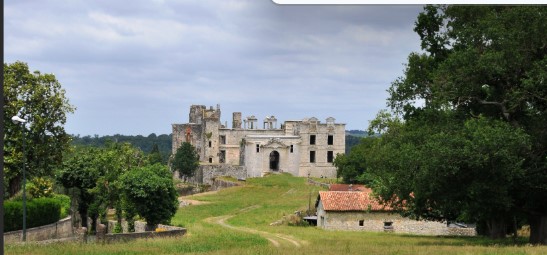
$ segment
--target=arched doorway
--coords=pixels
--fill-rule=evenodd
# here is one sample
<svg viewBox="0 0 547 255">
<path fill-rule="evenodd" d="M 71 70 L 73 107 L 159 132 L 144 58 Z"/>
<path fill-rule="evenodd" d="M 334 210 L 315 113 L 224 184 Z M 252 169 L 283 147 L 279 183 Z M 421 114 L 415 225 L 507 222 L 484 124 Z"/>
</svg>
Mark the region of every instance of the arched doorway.
<svg viewBox="0 0 547 255">
<path fill-rule="evenodd" d="M 277 151 L 273 151 L 270 153 L 269 160 L 270 166 L 270 170 L 277 171 L 279 170 L 279 162 L 280 156 L 278 152 Z"/>
</svg>

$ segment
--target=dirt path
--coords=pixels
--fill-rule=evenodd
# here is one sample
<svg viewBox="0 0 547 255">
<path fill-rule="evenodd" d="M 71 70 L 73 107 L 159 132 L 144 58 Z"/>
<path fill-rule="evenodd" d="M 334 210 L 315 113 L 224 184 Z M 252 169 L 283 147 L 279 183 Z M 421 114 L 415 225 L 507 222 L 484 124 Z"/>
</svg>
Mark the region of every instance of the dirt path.
<svg viewBox="0 0 547 255">
<path fill-rule="evenodd" d="M 272 233 L 244 227 L 238 227 L 230 225 L 225 221 L 235 216 L 233 215 L 224 215 L 217 217 L 213 217 L 205 219 L 206 222 L 218 224 L 226 228 L 235 230 L 259 235 L 265 238 L 272 243 L 275 247 L 279 247 L 282 245 L 286 245 L 300 247 L 305 243 L 303 241 L 289 235 Z"/>
</svg>

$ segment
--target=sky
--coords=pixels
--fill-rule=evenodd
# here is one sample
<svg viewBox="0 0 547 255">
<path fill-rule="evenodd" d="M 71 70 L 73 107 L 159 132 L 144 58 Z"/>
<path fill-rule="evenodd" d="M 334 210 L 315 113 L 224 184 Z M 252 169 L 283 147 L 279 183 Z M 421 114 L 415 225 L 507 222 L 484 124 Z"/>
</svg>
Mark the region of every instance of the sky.
<svg viewBox="0 0 547 255">
<path fill-rule="evenodd" d="M 415 19 L 423 7 L 419 5 L 394 6 L 369 5 L 278 5 L 269 0 L 120 0 L 116 1 L 108 0 L 4 0 L 4 63 L 26 62 L 31 70 L 54 74 L 66 91 L 66 95 L 76 111 L 69 115 L 65 128 L 68 133 L 78 135 L 128 135 L 171 134 L 173 123 L 187 123 L 190 105 L 221 106 L 221 121 L 231 125 L 232 112 L 242 112 L 243 117 L 255 115 L 260 121 L 270 115 L 277 116 L 278 122 L 315 117 L 324 122 L 327 117 L 334 117 L 337 123 L 346 123 L 346 130 L 358 129 L 363 131 L 379 110 L 386 108 L 387 90 L 393 81 L 402 76 L 408 56 L 412 51 L 420 51 L 419 37 L 413 30 Z"/>
</svg>

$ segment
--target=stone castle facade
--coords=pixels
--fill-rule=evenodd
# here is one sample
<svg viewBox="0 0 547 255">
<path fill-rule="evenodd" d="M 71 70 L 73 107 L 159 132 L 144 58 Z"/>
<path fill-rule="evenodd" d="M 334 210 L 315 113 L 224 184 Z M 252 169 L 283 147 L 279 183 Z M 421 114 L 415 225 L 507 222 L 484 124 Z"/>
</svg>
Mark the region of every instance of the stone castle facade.
<svg viewBox="0 0 547 255">
<path fill-rule="evenodd" d="M 246 177 L 259 177 L 270 172 L 286 172 L 296 176 L 329 177 L 336 177 L 336 169 L 333 165 L 333 161 L 337 154 L 343 154 L 345 150 L 345 124 L 335 123 L 334 117 L 327 118 L 325 123 L 321 123 L 317 118 L 298 120 L 286 121 L 278 126 L 277 119 L 273 116 L 267 116 L 260 124 L 255 116 L 250 116 L 243 119 L 241 112 L 234 112 L 231 127 L 222 124 L 220 106 L 207 108 L 203 105 L 191 105 L 188 124 L 172 124 L 173 136 L 173 155 L 183 142 L 190 142 L 196 149 L 200 157 L 200 164 L 217 166 L 220 168 L 228 166 L 238 166 L 246 172 Z"/>
</svg>

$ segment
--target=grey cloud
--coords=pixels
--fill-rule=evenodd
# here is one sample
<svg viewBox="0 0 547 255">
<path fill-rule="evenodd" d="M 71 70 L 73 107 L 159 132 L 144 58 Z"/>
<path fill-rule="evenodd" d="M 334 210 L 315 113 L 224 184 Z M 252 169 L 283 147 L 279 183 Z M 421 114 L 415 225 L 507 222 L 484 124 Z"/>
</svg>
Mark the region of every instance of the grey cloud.
<svg viewBox="0 0 547 255">
<path fill-rule="evenodd" d="M 187 121 L 187 111 L 190 104 L 222 105 L 223 119 L 229 120 L 232 110 L 259 116 L 276 115 L 281 120 L 314 116 L 322 118 L 332 116 L 348 124 L 349 129 L 364 128 L 378 110 L 385 107 L 386 90 L 391 82 L 401 75 L 407 54 L 419 49 L 418 37 L 411 31 L 415 18 L 421 6 L 278 6 L 268 0 L 208 1 L 53 1 L 11 1 L 5 4 L 5 62 L 21 60 L 29 63 L 31 69 L 55 73 L 78 110 L 69 119 L 67 126 L 69 132 L 83 134 L 127 134 L 170 133 L 170 123 Z"/>
</svg>

